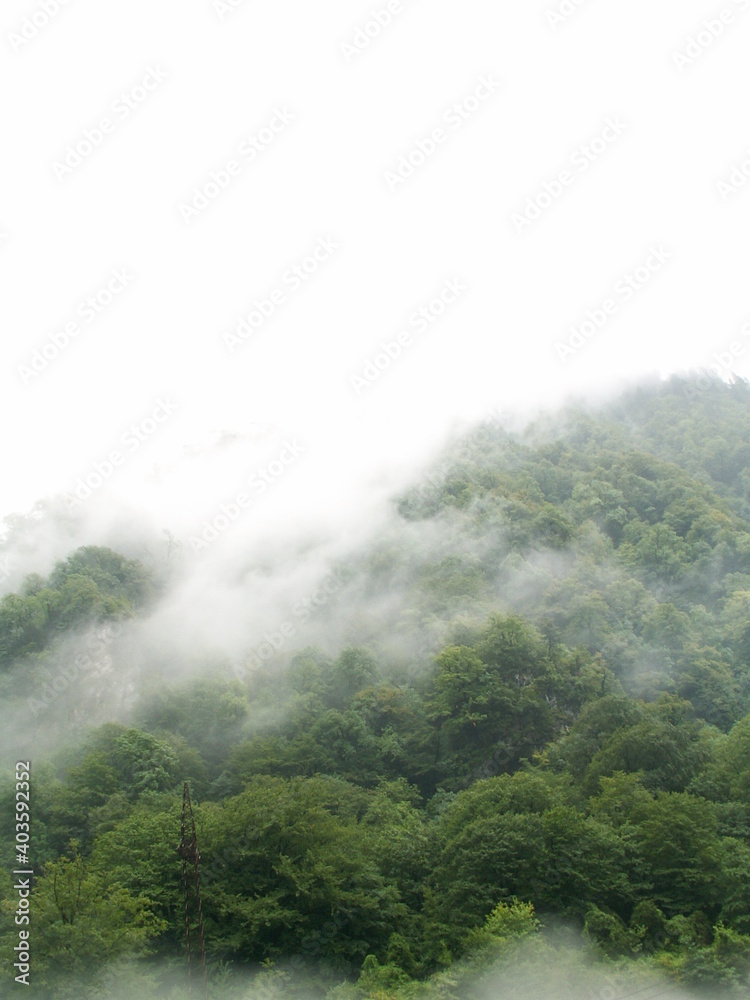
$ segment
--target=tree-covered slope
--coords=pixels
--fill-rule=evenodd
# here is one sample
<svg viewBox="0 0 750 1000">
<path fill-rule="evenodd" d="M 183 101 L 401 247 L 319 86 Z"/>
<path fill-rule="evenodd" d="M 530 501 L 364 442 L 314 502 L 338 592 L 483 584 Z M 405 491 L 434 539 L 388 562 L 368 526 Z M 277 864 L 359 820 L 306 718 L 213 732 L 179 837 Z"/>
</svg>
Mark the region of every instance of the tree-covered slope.
<svg viewBox="0 0 750 1000">
<path fill-rule="evenodd" d="M 745 996 L 750 983 L 750 525 L 746 492 L 750 395 L 746 385 L 674 380 L 642 387 L 596 412 L 575 407 L 512 434 L 487 426 L 450 448 L 429 476 L 394 500 L 395 520 L 384 538 L 351 554 L 342 566 L 338 613 L 348 639 L 332 648 L 286 646 L 260 669 L 217 669 L 179 685 L 158 677 L 146 657 L 140 700 L 126 716 L 82 733 L 32 766 L 37 994 L 41 997 L 179 995 L 184 927 L 180 863 L 176 850 L 184 780 L 193 790 L 201 855 L 203 911 L 212 993 L 218 997 L 473 998 L 541 995 L 540 968 L 557 981 L 558 996 L 654 995 L 683 986 L 713 997 Z M 107 550 L 87 547 L 0 603 L 2 667 L 18 693 L 60 641 L 87 623 L 128 617 L 144 621 L 157 599 L 148 569 Z M 3 792 L 1 910 L 12 913 L 12 787 Z M 0 963 L 12 955 L 13 926 L 0 933 Z"/>
</svg>

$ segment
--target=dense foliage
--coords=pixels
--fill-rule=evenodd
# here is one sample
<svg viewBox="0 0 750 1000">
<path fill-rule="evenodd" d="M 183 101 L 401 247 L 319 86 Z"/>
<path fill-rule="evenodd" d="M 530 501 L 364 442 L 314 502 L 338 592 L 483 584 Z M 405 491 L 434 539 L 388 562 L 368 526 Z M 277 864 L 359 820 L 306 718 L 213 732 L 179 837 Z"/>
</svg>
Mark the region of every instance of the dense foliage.
<svg viewBox="0 0 750 1000">
<path fill-rule="evenodd" d="M 440 469 L 397 501 L 405 543 L 386 539 L 353 567 L 360 596 L 393 578 L 404 600 L 395 615 L 384 611 L 381 636 L 328 653 L 312 646 L 241 681 L 217 674 L 180 687 L 160 686 L 143 699 L 128 724 L 108 723 L 33 769 L 37 988 L 39 997 L 83 996 L 102 988 L 114 963 L 124 959 L 143 996 L 182 962 L 182 885 L 177 843 L 183 781 L 190 781 L 196 805 L 206 943 L 215 995 L 234 983 L 232 970 L 260 971 L 245 997 L 316 995 L 344 998 L 481 997 L 503 968 L 503 998 L 527 995 L 537 969 L 554 965 L 563 990 L 608 976 L 611 997 L 635 989 L 629 976 L 663 973 L 720 997 L 750 987 L 750 392 L 743 383 L 673 381 L 635 390 L 598 414 L 575 408 L 513 436 L 489 427 L 453 447 Z M 146 569 L 107 550 L 88 547 L 0 603 L 0 666 L 33 662 L 61 633 L 85 622 L 145 613 L 153 588 Z M 12 913 L 10 874 L 0 876 L 0 909 Z M 0 961 L 8 965 L 14 928 L 0 934 Z M 408 541 L 419 526 L 431 528 L 429 549 Z M 8 790 L 2 815 L 12 815 Z"/>
<path fill-rule="evenodd" d="M 0 602 L 0 669 L 9 665 L 17 658 L 44 650 L 56 635 L 91 622 L 105 620 L 133 614 L 149 600 L 152 588 L 148 573 L 140 564 L 108 549 L 90 546 L 78 550 L 58 565 L 46 581 L 36 574 L 27 577 L 22 593 L 6 595 Z"/>
</svg>

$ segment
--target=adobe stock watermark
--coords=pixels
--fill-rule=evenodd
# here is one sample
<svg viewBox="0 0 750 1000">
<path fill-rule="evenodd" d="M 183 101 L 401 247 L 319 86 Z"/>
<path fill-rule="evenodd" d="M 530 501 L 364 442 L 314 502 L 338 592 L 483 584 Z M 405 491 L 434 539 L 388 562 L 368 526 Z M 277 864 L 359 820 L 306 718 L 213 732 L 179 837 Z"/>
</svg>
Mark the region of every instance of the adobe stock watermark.
<svg viewBox="0 0 750 1000">
<path fill-rule="evenodd" d="M 53 18 L 55 18 L 62 8 L 66 7 L 70 0 L 42 0 L 32 12 L 24 18 L 15 32 L 9 32 L 7 37 L 13 51 L 17 53 L 23 50 L 43 32 Z"/>
<path fill-rule="evenodd" d="M 312 616 L 329 603 L 331 597 L 341 589 L 343 581 L 336 570 L 325 576 L 314 592 L 296 603 L 290 610 L 288 617 L 273 629 L 264 633 L 262 642 L 256 647 L 251 649 L 245 659 L 244 665 L 235 665 L 234 670 L 235 676 L 241 681 L 245 679 L 249 673 L 260 669 L 266 661 L 272 659 L 297 633 L 300 626 L 308 623 Z"/>
<path fill-rule="evenodd" d="M 417 141 L 407 153 L 401 155 L 394 167 L 384 172 L 384 178 L 389 190 L 393 192 L 407 181 L 419 169 L 436 154 L 438 150 L 449 141 L 486 102 L 490 100 L 501 86 L 501 82 L 494 79 L 492 73 L 480 77 L 470 94 L 447 108 L 441 118 L 442 124 L 431 129 L 427 135 Z"/>
<path fill-rule="evenodd" d="M 112 449 L 103 459 L 94 462 L 90 471 L 83 476 L 78 478 L 72 493 L 64 495 L 67 506 L 77 506 L 86 501 L 114 475 L 117 469 L 124 465 L 128 456 L 139 450 L 179 408 L 168 396 L 166 400 L 158 399 L 148 414 L 129 426 L 120 436 L 117 448 Z"/>
<path fill-rule="evenodd" d="M 230 14 L 234 12 L 242 6 L 245 0 L 212 0 L 212 9 L 217 15 L 220 21 L 224 21 Z"/>
<path fill-rule="evenodd" d="M 254 298 L 247 312 L 235 318 L 233 330 L 223 334 L 223 341 L 230 354 L 247 341 L 268 321 L 287 300 L 289 294 L 302 288 L 308 280 L 316 274 L 323 263 L 329 260 L 340 247 L 340 243 L 330 236 L 319 237 L 309 253 L 284 271 L 275 287 L 265 296 Z"/>
<path fill-rule="evenodd" d="M 285 107 L 283 109 L 275 108 L 267 123 L 256 133 L 248 134 L 238 145 L 235 155 L 217 169 L 210 171 L 208 179 L 192 189 L 190 199 L 181 201 L 178 207 L 184 223 L 189 224 L 224 193 L 243 172 L 244 168 L 252 163 L 275 142 L 278 136 L 284 132 L 292 122 L 296 121 L 296 114 Z"/>
<path fill-rule="evenodd" d="M 93 126 L 84 130 L 81 137 L 72 143 L 68 144 L 62 157 L 52 162 L 52 168 L 58 180 L 62 180 L 84 163 L 104 143 L 106 138 L 112 136 L 122 125 L 168 78 L 168 73 L 160 67 L 150 67 L 140 81 L 113 100 L 106 114 Z"/>
<path fill-rule="evenodd" d="M 604 299 L 599 305 L 587 311 L 585 319 L 577 326 L 571 326 L 567 329 L 570 335 L 567 341 L 558 341 L 555 346 L 559 357 L 564 362 L 578 351 L 610 321 L 619 311 L 621 306 L 633 299 L 637 292 L 647 285 L 655 274 L 659 272 L 672 257 L 672 253 L 660 245 L 659 247 L 651 246 L 645 262 L 633 271 L 625 273 L 616 283 L 612 294 Z"/>
<path fill-rule="evenodd" d="M 680 73 L 684 73 L 687 68 L 692 65 L 710 49 L 718 39 L 724 35 L 730 27 L 737 23 L 736 12 L 733 7 L 742 12 L 746 11 L 750 5 L 750 0 L 730 0 L 730 5 L 723 7 L 714 17 L 704 19 L 695 33 L 685 39 L 685 48 L 672 52 L 673 60 Z"/>
<path fill-rule="evenodd" d="M 727 180 L 718 180 L 716 183 L 717 190 L 723 202 L 725 202 L 741 191 L 745 186 L 750 178 L 750 145 L 744 151 L 747 158 L 736 164 L 731 167 Z"/>
<path fill-rule="evenodd" d="M 12 560 L 9 556 L 0 556 L 0 582 L 6 582 L 10 579 L 15 567 Z"/>
<path fill-rule="evenodd" d="M 482 451 L 492 440 L 493 431 L 490 426 L 492 422 L 496 425 L 496 429 L 503 430 L 503 419 L 508 415 L 503 411 L 492 410 L 468 436 L 459 440 L 457 444 L 460 459 L 466 454 L 469 458 L 482 460 Z M 435 500 L 439 495 L 447 483 L 450 475 L 455 470 L 455 463 L 444 460 L 438 468 L 434 468 L 424 476 L 424 480 L 421 485 L 409 491 L 409 496 L 417 497 L 422 501 Z"/>
<path fill-rule="evenodd" d="M 687 385 L 683 388 L 683 395 L 689 398 L 695 398 L 715 384 L 710 375 L 718 377 L 724 380 L 734 378 L 735 361 L 744 355 L 747 344 L 736 338 L 722 350 L 713 354 L 711 361 L 704 365 L 704 371 L 696 378 L 694 383 Z M 746 322 L 741 329 L 741 334 L 745 341 L 750 337 L 750 322 Z"/>
<path fill-rule="evenodd" d="M 108 281 L 96 292 L 79 303 L 74 313 L 82 322 L 77 319 L 69 321 L 63 328 L 51 334 L 47 341 L 39 348 L 33 351 L 28 364 L 16 366 L 18 373 L 24 385 L 28 384 L 46 370 L 51 362 L 70 346 L 71 342 L 82 333 L 84 328 L 94 322 L 130 285 L 134 277 L 126 268 L 114 268 Z"/>
<path fill-rule="evenodd" d="M 339 48 L 347 63 L 353 60 L 363 52 L 393 23 L 395 18 L 405 11 L 404 0 L 388 0 L 384 7 L 370 10 L 370 16 L 358 25 L 351 35 L 350 40 L 341 42 Z"/>
<path fill-rule="evenodd" d="M 551 28 L 555 31 L 562 25 L 568 22 L 572 16 L 576 14 L 580 8 L 586 4 L 589 0 L 562 0 L 557 5 L 547 10 L 546 13 L 547 21 Z"/>
<path fill-rule="evenodd" d="M 523 208 L 511 214 L 510 219 L 518 234 L 532 226 L 589 168 L 598 161 L 609 148 L 619 139 L 630 126 L 618 115 L 606 119 L 603 129 L 592 139 L 578 147 L 569 159 L 571 169 L 567 167 L 560 170 L 552 180 L 545 181 L 537 193 L 527 198 Z"/>
<path fill-rule="evenodd" d="M 93 633 L 89 633 L 86 638 L 86 650 L 75 655 L 70 662 L 61 667 L 50 680 L 42 684 L 37 697 L 29 697 L 26 702 L 32 715 L 36 716 L 39 712 L 50 708 L 69 687 L 74 682 L 82 676 L 97 677 L 104 672 L 101 665 L 101 658 L 107 655 L 112 641 L 123 633 L 124 627 L 121 622 L 115 621 L 99 627 Z"/>
<path fill-rule="evenodd" d="M 275 484 L 294 463 L 306 452 L 306 448 L 294 440 L 285 442 L 277 457 L 266 466 L 257 468 L 248 478 L 247 483 L 250 493 L 240 492 L 228 502 L 220 505 L 216 514 L 212 518 L 202 521 L 200 534 L 191 535 L 188 540 L 193 551 L 198 552 L 206 549 L 231 527 L 254 502 L 254 498 L 262 496 L 270 486 Z"/>
<path fill-rule="evenodd" d="M 418 333 L 424 333 L 466 292 L 467 286 L 459 279 L 445 280 L 438 295 L 422 306 L 409 317 L 405 328 L 400 331 L 394 340 L 379 343 L 381 350 L 371 358 L 366 359 L 361 375 L 351 374 L 350 382 L 357 396 L 361 395 L 362 391 L 378 379 L 405 350 L 412 346 L 412 330 Z"/>
</svg>

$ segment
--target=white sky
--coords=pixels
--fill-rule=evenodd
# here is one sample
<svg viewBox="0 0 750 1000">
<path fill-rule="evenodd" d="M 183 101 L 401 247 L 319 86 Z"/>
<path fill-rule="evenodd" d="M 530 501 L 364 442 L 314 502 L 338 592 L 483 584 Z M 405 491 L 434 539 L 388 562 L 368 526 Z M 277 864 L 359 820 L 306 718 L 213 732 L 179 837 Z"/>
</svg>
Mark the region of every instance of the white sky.
<svg viewBox="0 0 750 1000">
<path fill-rule="evenodd" d="M 184 476 L 166 472 L 187 443 L 203 447 L 224 430 L 248 436 L 251 460 L 268 463 L 290 439 L 305 445 L 299 476 L 277 485 L 277 502 L 292 520 L 329 496 L 388 479 L 429 456 L 452 421 L 561 401 L 570 391 L 600 391 L 627 376 L 708 364 L 735 340 L 744 344 L 734 371 L 750 376 L 748 249 L 750 191 L 721 196 L 716 184 L 745 160 L 750 175 L 749 66 L 750 1 L 585 0 L 555 29 L 546 15 L 564 0 L 407 0 L 365 49 L 349 59 L 340 47 L 387 2 L 243 0 L 227 15 L 208 0 L 68 0 L 26 44 L 13 39 L 27 17 L 43 23 L 42 0 L 5 0 L 0 17 L 0 124 L 5 148 L 0 163 L 0 318 L 3 332 L 0 386 L 4 439 L 0 516 L 72 488 L 166 397 L 179 409 L 130 454 L 106 485 L 109 495 L 183 512 L 185 525 L 237 492 L 247 471 L 233 462 Z M 350 380 L 451 279 L 465 284 L 465 292 L 358 396 Z M 222 338 L 243 312 L 278 288 L 285 300 L 249 340 L 230 353 Z M 243 165 L 240 174 L 188 225 L 179 206 L 233 158 Z M 573 183 L 521 234 L 510 218 L 566 168 Z M 555 347 L 610 297 L 617 311 L 575 355 L 562 362 Z M 445 139 L 408 180 L 390 186 L 385 174 L 439 126 Z M 106 117 L 113 129 L 78 167 L 58 177 L 52 165 Z M 120 268 L 134 277 L 90 324 L 76 309 Z M 81 333 L 36 376 L 20 374 L 35 352 L 76 319 Z M 284 274 L 328 237 L 340 245 L 299 288 L 284 283 Z M 647 261 L 653 246 L 672 256 L 628 302 L 616 283 Z M 609 117 L 628 126 L 585 171 L 570 157 L 601 134 Z M 239 152 L 243 141 L 274 121 L 277 110 L 294 117 L 250 163 Z M 458 128 L 444 114 L 475 91 L 482 77 L 500 82 Z M 708 19 L 721 34 L 681 71 L 673 60 Z M 131 112 L 118 100 L 140 84 L 151 68 L 168 74 Z"/>
</svg>

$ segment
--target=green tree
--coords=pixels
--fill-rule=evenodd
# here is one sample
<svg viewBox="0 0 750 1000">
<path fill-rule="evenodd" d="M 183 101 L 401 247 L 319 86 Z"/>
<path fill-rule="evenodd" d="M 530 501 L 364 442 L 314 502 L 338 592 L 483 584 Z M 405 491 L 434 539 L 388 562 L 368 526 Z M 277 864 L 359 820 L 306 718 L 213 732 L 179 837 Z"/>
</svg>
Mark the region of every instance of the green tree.
<svg viewBox="0 0 750 1000">
<path fill-rule="evenodd" d="M 93 996 L 97 993 L 107 966 L 114 961 L 127 956 L 149 954 L 152 940 L 164 929 L 164 924 L 151 910 L 150 900 L 142 894 L 136 897 L 87 865 L 76 851 L 73 844 L 73 855 L 48 863 L 34 887 L 33 936 L 33 983 L 50 997 Z M 3 956 L 13 954 L 8 935 L 3 948 Z"/>
</svg>

